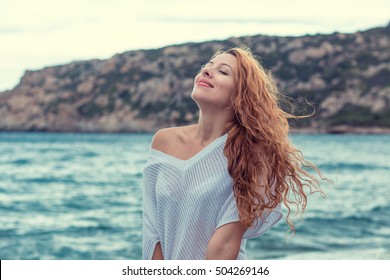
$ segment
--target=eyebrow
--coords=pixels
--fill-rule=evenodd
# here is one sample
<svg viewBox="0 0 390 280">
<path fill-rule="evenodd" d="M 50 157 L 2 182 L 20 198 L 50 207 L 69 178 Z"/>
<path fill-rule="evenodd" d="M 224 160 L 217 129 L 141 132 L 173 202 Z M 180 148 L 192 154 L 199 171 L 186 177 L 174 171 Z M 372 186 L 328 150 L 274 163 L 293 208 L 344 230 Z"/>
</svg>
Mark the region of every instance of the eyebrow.
<svg viewBox="0 0 390 280">
<path fill-rule="evenodd" d="M 233 71 L 232 68 L 229 64 L 225 63 L 221 63 L 219 64 L 227 66 Z M 205 63 L 208 64 L 214 64 L 214 62 L 212 61 L 207 62 L 209 63 Z"/>
</svg>

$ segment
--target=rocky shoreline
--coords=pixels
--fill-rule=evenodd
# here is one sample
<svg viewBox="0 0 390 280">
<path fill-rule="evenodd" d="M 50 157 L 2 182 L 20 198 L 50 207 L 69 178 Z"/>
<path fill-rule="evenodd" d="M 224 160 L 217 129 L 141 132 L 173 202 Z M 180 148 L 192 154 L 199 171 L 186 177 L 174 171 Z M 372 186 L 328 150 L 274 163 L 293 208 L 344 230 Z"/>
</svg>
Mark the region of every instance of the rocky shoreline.
<svg viewBox="0 0 390 280">
<path fill-rule="evenodd" d="M 390 134 L 390 128 L 386 127 L 359 127 L 343 125 L 338 126 L 329 127 L 322 129 L 318 129 L 305 127 L 301 128 L 290 128 L 290 133 L 293 134 L 345 134 L 368 135 L 368 134 L 383 135 Z M 150 130 L 112 130 L 114 129 L 106 130 L 95 129 L 75 130 L 70 129 L 68 130 L 40 130 L 35 128 L 28 130 L 18 130 L 12 129 L 0 130 L 0 133 L 5 132 L 9 133 L 16 132 L 14 133 L 23 132 L 27 132 L 50 133 L 155 133 L 158 129 Z"/>
<path fill-rule="evenodd" d="M 245 44 L 261 59 L 263 65 L 272 72 L 277 79 L 280 91 L 296 103 L 298 109 L 297 115 L 306 115 L 315 109 L 316 113 L 313 117 L 291 122 L 292 133 L 321 133 L 390 134 L 390 23 L 389 25 L 351 34 L 340 33 L 309 35 L 297 37 L 258 36 L 235 37 L 225 40 L 169 46 L 157 49 L 131 51 L 119 54 L 105 60 L 76 61 L 68 64 L 50 67 L 35 71 L 26 71 L 18 85 L 13 89 L 0 94 L 0 131 L 94 132 L 152 132 L 164 127 L 186 125 L 197 121 L 198 108 L 191 98 L 194 78 L 203 64 L 208 61 L 215 51 L 236 45 Z"/>
</svg>

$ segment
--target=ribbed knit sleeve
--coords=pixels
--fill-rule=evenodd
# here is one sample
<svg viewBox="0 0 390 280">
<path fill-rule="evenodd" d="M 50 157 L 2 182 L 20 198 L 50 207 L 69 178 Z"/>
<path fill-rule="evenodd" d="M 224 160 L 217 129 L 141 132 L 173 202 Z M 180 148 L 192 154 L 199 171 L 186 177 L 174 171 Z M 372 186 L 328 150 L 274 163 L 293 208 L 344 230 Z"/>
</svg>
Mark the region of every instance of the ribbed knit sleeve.
<svg viewBox="0 0 390 280">
<path fill-rule="evenodd" d="M 142 248 L 143 259 L 151 260 L 156 246 L 159 241 L 158 234 L 156 228 L 157 224 L 156 201 L 156 196 L 155 192 L 157 175 L 158 175 L 158 170 L 154 167 L 147 164 L 144 170 L 143 200 L 143 241 Z"/>
<path fill-rule="evenodd" d="M 254 222 L 252 227 L 248 228 L 244 234 L 243 239 L 249 239 L 261 236 L 263 234 L 269 229 L 273 226 L 281 219 L 283 215 L 281 209 L 280 205 L 274 209 L 270 212 L 264 213 L 263 217 Z M 222 226 L 230 223 L 239 221 L 239 212 L 234 194 L 232 191 L 231 194 L 223 205 L 217 217 L 217 229 Z"/>
</svg>

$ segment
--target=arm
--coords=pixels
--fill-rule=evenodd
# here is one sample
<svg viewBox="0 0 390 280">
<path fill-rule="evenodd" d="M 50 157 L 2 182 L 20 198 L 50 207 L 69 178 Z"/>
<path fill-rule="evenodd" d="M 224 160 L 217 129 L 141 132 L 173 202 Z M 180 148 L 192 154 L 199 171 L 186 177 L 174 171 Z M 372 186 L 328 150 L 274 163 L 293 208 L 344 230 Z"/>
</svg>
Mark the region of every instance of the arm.
<svg viewBox="0 0 390 280">
<path fill-rule="evenodd" d="M 152 260 L 164 260 L 162 253 L 162 250 L 160 242 L 159 241 L 156 245 L 152 258 Z"/>
<path fill-rule="evenodd" d="M 206 259 L 210 260 L 213 259 L 219 259 L 223 260 L 232 259 L 237 259 L 240 248 L 242 238 L 247 228 L 246 226 L 239 222 L 232 222 L 234 223 L 229 223 L 222 226 L 215 231 L 208 244 L 206 255 Z"/>
</svg>

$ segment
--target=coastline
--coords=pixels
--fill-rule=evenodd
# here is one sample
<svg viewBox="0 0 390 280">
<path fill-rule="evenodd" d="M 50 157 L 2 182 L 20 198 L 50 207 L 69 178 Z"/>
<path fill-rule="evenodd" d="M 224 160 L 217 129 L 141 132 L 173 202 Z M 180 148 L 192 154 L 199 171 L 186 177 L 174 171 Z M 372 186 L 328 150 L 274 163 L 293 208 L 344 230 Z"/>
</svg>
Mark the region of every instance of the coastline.
<svg viewBox="0 0 390 280">
<path fill-rule="evenodd" d="M 290 131 L 293 134 L 355 134 L 359 135 L 374 134 L 390 134 L 390 128 L 388 127 L 380 127 L 376 126 L 370 127 L 363 127 L 343 125 L 339 125 L 337 126 L 333 126 L 325 128 L 317 129 L 319 128 L 312 128 L 308 127 L 302 128 L 291 128 Z"/>
<path fill-rule="evenodd" d="M 343 125 L 337 125 L 339 126 L 334 126 L 322 128 L 306 127 L 299 128 L 291 127 L 289 131 L 292 134 L 347 134 L 366 135 L 371 134 L 382 135 L 390 134 L 390 127 L 381 127 L 377 126 L 369 127 L 362 127 Z M 36 129 L 30 129 L 24 130 L 12 129 L 8 130 L 0 129 L 0 133 L 27 133 L 31 132 L 36 133 L 62 133 L 67 134 L 72 133 L 95 134 L 93 133 L 110 134 L 117 134 L 115 133 L 124 134 L 130 133 L 139 134 L 146 134 L 155 133 L 159 128 L 152 130 L 143 129 L 135 130 L 108 130 L 96 128 L 95 129 L 82 131 L 83 130 L 54 130 L 46 129 L 42 130 Z"/>
</svg>

